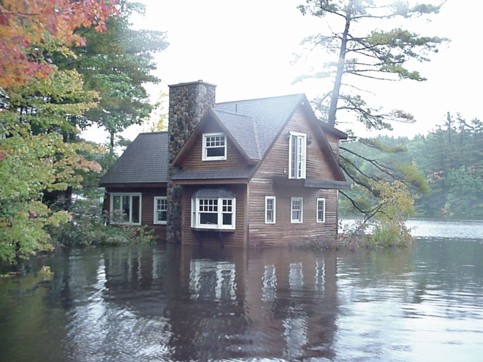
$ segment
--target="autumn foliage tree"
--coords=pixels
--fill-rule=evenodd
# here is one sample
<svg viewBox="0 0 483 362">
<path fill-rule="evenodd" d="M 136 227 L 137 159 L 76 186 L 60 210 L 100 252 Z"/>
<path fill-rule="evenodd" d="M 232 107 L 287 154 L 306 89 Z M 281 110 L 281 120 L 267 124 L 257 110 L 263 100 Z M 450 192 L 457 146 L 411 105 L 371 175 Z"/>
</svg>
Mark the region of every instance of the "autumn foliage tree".
<svg viewBox="0 0 483 362">
<path fill-rule="evenodd" d="M 13 264 L 41 250 L 50 250 L 53 246 L 48 228 L 68 221 L 69 213 L 44 201 L 47 194 L 81 186 L 80 172 L 99 171 L 97 163 L 87 160 L 83 155 L 89 151 L 89 145 L 67 142 L 66 135 L 77 133 L 77 123 L 72 121 L 82 119 L 84 113 L 98 102 L 97 92 L 84 90 L 82 76 L 76 70 L 60 70 L 52 61 L 54 54 L 62 54 L 66 57 L 74 56 L 70 46 L 82 46 L 86 40 L 75 31 L 80 28 L 93 26 L 99 31 L 104 31 L 107 17 L 117 12 L 113 1 L 101 0 L 68 1 L 60 0 L 39 0 L 35 1 L 1 0 L 0 5 L 0 114 L 0 261 Z"/>
<path fill-rule="evenodd" d="M 99 31 L 104 31 L 107 18 L 116 11 L 115 0 L 90 0 L 76 1 L 54 0 L 37 0 L 33 1 L 19 0 L 1 0 L 0 5 L 0 65 L 0 87 L 5 89 L 11 86 L 24 84 L 31 78 L 46 78 L 55 68 L 51 63 L 51 52 L 62 52 L 66 54 L 71 54 L 70 46 L 78 46 L 85 45 L 85 39 L 75 31 L 80 28 L 93 26 Z"/>
</svg>

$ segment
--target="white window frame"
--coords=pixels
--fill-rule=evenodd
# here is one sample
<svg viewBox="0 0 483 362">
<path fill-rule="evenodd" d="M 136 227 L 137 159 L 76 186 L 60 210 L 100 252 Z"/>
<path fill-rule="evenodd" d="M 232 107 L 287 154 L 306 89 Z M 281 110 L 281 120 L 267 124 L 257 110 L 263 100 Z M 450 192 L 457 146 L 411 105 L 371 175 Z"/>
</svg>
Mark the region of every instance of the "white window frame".
<svg viewBox="0 0 483 362">
<path fill-rule="evenodd" d="M 142 193 L 128 193 L 116 192 L 110 194 L 110 213 L 109 215 L 110 223 L 114 225 L 141 225 L 142 219 Z M 129 197 L 129 213 L 127 221 L 117 220 L 115 216 L 116 212 L 114 209 L 114 197 L 121 197 L 121 201 L 123 197 Z M 139 197 L 139 207 L 138 222 L 133 222 L 133 197 Z M 119 207 L 122 209 L 122 200 Z M 122 210 L 118 210 L 118 212 Z"/>
<path fill-rule="evenodd" d="M 305 179 L 306 177 L 307 136 L 305 133 L 295 132 L 290 131 L 289 134 L 289 171 L 288 175 L 289 179 Z"/>
<path fill-rule="evenodd" d="M 265 224 L 276 224 L 276 197 L 274 196 L 265 196 Z M 271 210 L 269 210 L 269 201 L 273 201 Z M 272 218 L 270 221 L 268 212 L 271 211 L 272 213 Z"/>
<path fill-rule="evenodd" d="M 158 216 L 158 212 L 166 212 L 166 218 L 167 216 L 167 197 L 165 196 L 162 196 L 158 197 L 154 197 L 154 202 L 153 219 L 153 223 L 155 224 L 166 225 L 167 223 L 167 219 L 165 220 L 159 220 Z M 158 201 L 164 201 L 165 203 L 165 209 L 158 209 Z"/>
<path fill-rule="evenodd" d="M 209 161 L 226 160 L 227 158 L 227 139 L 225 134 L 223 133 L 204 133 L 203 136 L 202 157 L 202 161 Z M 223 147 L 224 149 L 224 154 L 221 156 L 208 156 L 208 150 L 211 148 L 220 148 Z M 221 146 L 216 146 L 209 145 L 207 144 L 210 139 L 210 138 L 214 137 L 216 142 L 216 137 L 222 137 L 223 139 L 223 145 Z"/>
<path fill-rule="evenodd" d="M 317 198 L 316 201 L 316 222 L 319 223 L 325 223 L 326 205 L 326 199 L 324 198 Z M 322 212 L 322 218 L 319 217 L 319 213 Z M 319 207 L 322 205 L 322 208 Z"/>
<path fill-rule="evenodd" d="M 236 226 L 236 198 L 224 198 L 202 197 L 196 197 L 192 198 L 191 223 L 192 228 L 200 229 L 223 230 L 235 230 Z M 209 224 L 201 224 L 201 213 L 212 213 L 217 215 L 217 223 Z M 202 204 L 201 200 L 209 200 L 216 201 L 216 210 L 210 211 L 200 211 L 200 204 Z M 232 214 L 231 224 L 227 225 L 223 225 L 223 214 Z M 230 201 L 232 205 L 224 205 L 224 201 Z M 231 211 L 227 213 L 226 208 L 230 207 Z M 209 204 L 204 207 L 211 208 Z M 214 206 L 214 202 L 212 205 Z"/>
<path fill-rule="evenodd" d="M 291 198 L 291 202 L 290 215 L 291 223 L 303 223 L 303 197 L 293 197 Z M 300 217 L 298 218 L 294 218 L 294 211 L 299 211 L 300 213 Z M 294 207 L 295 202 L 300 202 L 300 208 L 296 210 Z"/>
</svg>

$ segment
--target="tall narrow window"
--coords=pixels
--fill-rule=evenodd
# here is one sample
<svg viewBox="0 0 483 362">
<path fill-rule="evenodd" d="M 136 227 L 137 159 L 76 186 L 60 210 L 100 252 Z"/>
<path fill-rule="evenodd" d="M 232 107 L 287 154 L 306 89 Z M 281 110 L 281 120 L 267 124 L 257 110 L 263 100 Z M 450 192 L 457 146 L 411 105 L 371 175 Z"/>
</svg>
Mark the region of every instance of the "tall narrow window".
<svg viewBox="0 0 483 362">
<path fill-rule="evenodd" d="M 110 198 L 110 220 L 111 224 L 141 225 L 141 193 L 111 193 Z"/>
<path fill-rule="evenodd" d="M 302 133 L 294 132 L 290 132 L 289 145 L 289 178 L 294 179 L 304 179 L 306 176 L 306 134 Z"/>
<path fill-rule="evenodd" d="M 273 196 L 266 196 L 265 199 L 265 223 L 268 224 L 275 224 L 276 222 L 276 198 Z"/>
<path fill-rule="evenodd" d="M 302 223 L 303 221 L 303 198 L 299 197 L 292 197 L 291 200 L 291 223 Z"/>
<path fill-rule="evenodd" d="M 222 133 L 207 133 L 203 135 L 203 142 L 202 159 L 203 161 L 218 160 L 227 160 L 226 149 L 226 136 Z"/>
<path fill-rule="evenodd" d="M 167 197 L 155 197 L 154 200 L 154 224 L 166 224 L 167 222 Z"/>
<path fill-rule="evenodd" d="M 325 199 L 323 198 L 317 198 L 316 211 L 317 214 L 316 219 L 317 223 L 325 223 Z"/>
</svg>

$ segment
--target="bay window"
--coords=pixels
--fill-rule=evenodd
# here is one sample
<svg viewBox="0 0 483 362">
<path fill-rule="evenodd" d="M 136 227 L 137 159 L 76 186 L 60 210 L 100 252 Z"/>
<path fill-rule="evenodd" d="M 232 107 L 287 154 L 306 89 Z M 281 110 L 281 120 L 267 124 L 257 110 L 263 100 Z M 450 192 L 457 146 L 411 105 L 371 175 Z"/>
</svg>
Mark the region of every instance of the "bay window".
<svg viewBox="0 0 483 362">
<path fill-rule="evenodd" d="M 194 228 L 209 229 L 213 229 L 217 230 L 222 229 L 235 229 L 235 222 L 236 200 L 235 198 L 194 197 L 192 200 L 192 215 L 191 226 Z"/>
</svg>

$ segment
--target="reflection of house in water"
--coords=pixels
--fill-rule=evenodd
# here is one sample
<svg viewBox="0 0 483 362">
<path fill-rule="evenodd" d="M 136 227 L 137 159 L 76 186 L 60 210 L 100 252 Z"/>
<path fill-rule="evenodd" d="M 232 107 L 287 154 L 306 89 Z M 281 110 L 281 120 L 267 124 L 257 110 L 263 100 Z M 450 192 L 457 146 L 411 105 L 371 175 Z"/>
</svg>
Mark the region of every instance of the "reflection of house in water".
<svg viewBox="0 0 483 362">
<path fill-rule="evenodd" d="M 264 357 L 294 359 L 305 357 L 322 357 L 330 359 L 334 357 L 333 347 L 337 314 L 336 277 L 336 255 L 331 253 L 326 255 L 288 249 L 243 250 L 230 248 L 225 250 L 184 246 L 169 248 L 133 247 L 106 249 L 100 259 L 82 258 L 84 265 L 75 268 L 89 270 L 89 278 L 92 292 L 76 295 L 72 323 L 76 324 L 74 342 L 79 348 L 87 342 L 93 352 L 93 358 L 101 359 L 116 348 L 121 349 L 126 355 L 165 360 L 209 360 L 251 357 Z M 84 274 L 78 271 L 71 274 L 71 285 Z M 103 336 L 93 341 L 92 335 Z M 75 259 L 69 262 L 75 266 Z"/>
<path fill-rule="evenodd" d="M 336 254 L 321 255 L 317 256 L 310 252 L 291 250 L 280 250 L 276 253 L 266 250 L 257 253 L 256 257 L 250 257 L 247 269 L 246 287 L 247 291 L 246 301 L 249 307 L 247 309 L 251 323 L 248 333 L 259 334 L 265 341 L 267 355 L 289 358 L 308 357 L 312 356 L 329 358 L 333 357 L 332 346 L 336 329 L 337 306 L 336 285 Z"/>
<path fill-rule="evenodd" d="M 236 300 L 236 284 L 235 279 L 236 271 L 235 264 L 233 263 L 221 261 L 215 261 L 207 259 L 193 259 L 190 263 L 189 291 L 192 299 L 204 299 L 218 301 Z"/>
<path fill-rule="evenodd" d="M 189 323 L 185 324 L 182 331 L 178 323 L 173 322 L 173 333 L 185 341 L 185 353 L 175 357 L 184 358 L 189 354 L 200 359 L 263 356 L 291 358 L 316 356 L 329 358 L 333 357 L 332 346 L 336 329 L 335 322 L 337 315 L 336 278 L 336 258 L 334 254 L 316 256 L 312 253 L 289 250 L 258 250 L 251 255 L 235 250 L 226 250 L 210 255 L 211 251 L 187 248 L 183 248 L 181 265 L 181 288 L 188 291 L 191 302 L 188 313 L 185 306 L 173 305 L 171 310 L 180 308 L 175 314 L 189 316 Z"/>
</svg>

